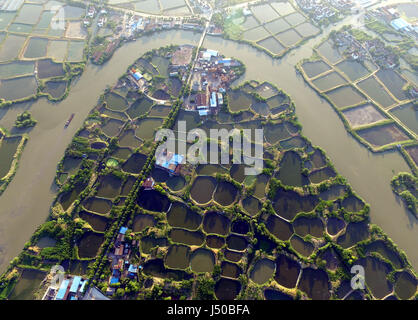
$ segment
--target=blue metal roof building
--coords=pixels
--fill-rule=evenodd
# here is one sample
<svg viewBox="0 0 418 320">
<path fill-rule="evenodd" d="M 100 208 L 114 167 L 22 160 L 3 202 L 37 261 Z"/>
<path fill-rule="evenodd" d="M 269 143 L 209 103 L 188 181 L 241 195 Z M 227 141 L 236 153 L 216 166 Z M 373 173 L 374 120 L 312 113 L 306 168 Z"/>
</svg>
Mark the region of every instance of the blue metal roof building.
<svg viewBox="0 0 418 320">
<path fill-rule="evenodd" d="M 87 280 L 84 280 L 82 283 L 80 290 L 81 294 L 83 292 L 85 287 L 87 284 Z"/>
<path fill-rule="evenodd" d="M 119 233 L 125 235 L 128 229 L 127 227 L 121 227 Z"/>
<path fill-rule="evenodd" d="M 64 280 L 61 284 L 61 285 L 55 298 L 55 300 L 63 300 L 65 296 L 69 283 L 69 280 Z"/>
<path fill-rule="evenodd" d="M 110 281 L 110 284 L 115 284 L 119 282 L 119 278 L 114 276 L 113 275 Z"/>
<path fill-rule="evenodd" d="M 395 19 L 390 22 L 391 26 L 397 30 L 401 30 L 409 27 L 411 25 L 405 21 L 405 20 L 401 18 L 396 18 L 398 19 Z"/>
<path fill-rule="evenodd" d="M 72 286 L 71 284 L 70 291 L 72 293 L 77 293 L 78 291 L 78 289 L 80 285 L 81 280 L 82 280 L 80 276 L 75 276 L 73 279 Z"/>
</svg>

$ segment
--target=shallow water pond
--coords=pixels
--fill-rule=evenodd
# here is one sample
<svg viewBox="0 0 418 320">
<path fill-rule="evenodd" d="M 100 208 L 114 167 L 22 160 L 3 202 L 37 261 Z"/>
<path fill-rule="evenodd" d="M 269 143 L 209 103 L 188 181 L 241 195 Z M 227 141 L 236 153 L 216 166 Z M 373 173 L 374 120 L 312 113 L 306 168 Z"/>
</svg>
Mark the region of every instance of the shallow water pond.
<svg viewBox="0 0 418 320">
<path fill-rule="evenodd" d="M 352 108 L 342 111 L 349 123 L 353 127 L 369 124 L 374 123 L 382 120 L 387 119 L 377 108 L 370 104 L 368 104 L 361 106 Z"/>
<path fill-rule="evenodd" d="M 418 134 L 418 108 L 413 106 L 413 104 L 409 103 L 393 109 L 390 112 L 396 117 L 400 120 L 411 130 L 417 134 Z"/>
<path fill-rule="evenodd" d="M 270 232 L 279 239 L 283 241 L 287 241 L 292 235 L 293 233 L 293 229 L 292 225 L 288 222 L 284 220 L 279 217 L 272 215 L 271 214 L 268 218 L 266 225 L 269 232 Z"/>
<path fill-rule="evenodd" d="M 164 212 L 168 210 L 170 203 L 169 198 L 166 196 L 155 190 L 145 190 L 141 192 L 140 193 L 137 202 L 143 208 L 147 210 L 159 212 Z"/>
<path fill-rule="evenodd" d="M 203 229 L 206 233 L 211 234 L 215 234 L 222 235 L 224 236 L 228 234 L 230 225 L 230 221 L 227 217 L 220 213 L 214 212 L 209 212 L 205 214 L 203 221 Z"/>
<path fill-rule="evenodd" d="M 114 198 L 120 194 L 120 190 L 121 188 L 122 182 L 120 178 L 113 175 L 108 175 L 100 178 L 100 182 L 98 187 L 97 190 L 97 194 L 95 194 L 99 197 L 108 198 Z"/>
<path fill-rule="evenodd" d="M 294 288 L 298 279 L 301 268 L 298 262 L 290 258 L 285 255 L 280 254 L 276 261 L 276 269 L 275 278 L 276 282 L 285 287 L 290 288 Z"/>
<path fill-rule="evenodd" d="M 141 232 L 147 228 L 149 227 L 153 227 L 156 223 L 156 221 L 153 215 L 147 214 L 142 214 L 135 216 L 132 228 L 133 232 Z"/>
<path fill-rule="evenodd" d="M 29 42 L 28 42 L 24 56 L 26 58 L 36 58 L 45 57 L 47 53 L 47 51 L 48 39 L 44 38 L 30 38 Z"/>
<path fill-rule="evenodd" d="M 375 78 L 376 77 L 370 77 L 358 83 L 359 88 L 363 90 L 370 98 L 385 108 L 390 106 L 394 104 L 395 102 L 391 96 L 386 92 L 384 88 Z"/>
<path fill-rule="evenodd" d="M 310 218 L 302 216 L 303 217 L 296 218 L 292 224 L 296 233 L 302 237 L 304 237 L 309 234 L 315 237 L 319 238 L 323 237 L 324 227 L 324 226 L 321 219 L 319 218 Z"/>
<path fill-rule="evenodd" d="M 9 171 L 14 158 L 14 156 L 20 143 L 23 137 L 17 136 L 15 137 L 4 138 L 2 142 L 0 144 L 0 178 L 3 178 Z"/>
<path fill-rule="evenodd" d="M 315 77 L 331 69 L 331 67 L 323 61 L 319 60 L 320 61 L 312 61 L 306 62 L 302 64 L 302 68 L 308 77 L 311 78 Z"/>
<path fill-rule="evenodd" d="M 237 189 L 232 183 L 224 181 L 222 181 L 218 183 L 216 190 L 213 197 L 216 202 L 223 206 L 228 206 L 232 204 L 235 200 L 238 193 Z"/>
<path fill-rule="evenodd" d="M 320 269 L 307 268 L 302 271 L 302 275 L 298 285 L 298 288 L 306 293 L 311 299 L 316 300 L 328 300 L 330 297 L 330 293 L 329 291 L 330 287 L 329 280 L 328 276 L 326 272 Z"/>
<path fill-rule="evenodd" d="M 13 300 L 34 300 L 34 293 L 38 290 L 41 283 L 43 281 L 47 274 L 46 272 L 33 269 L 24 269 L 21 275 L 13 290 L 8 298 L 8 299 Z"/>
<path fill-rule="evenodd" d="M 188 246 L 180 245 L 171 245 L 166 255 L 165 259 L 165 263 L 167 267 L 175 269 L 185 269 L 189 266 L 190 262 L 190 249 Z"/>
<path fill-rule="evenodd" d="M 339 87 L 330 91 L 329 90 L 326 94 L 334 105 L 338 108 L 342 108 L 345 107 L 359 104 L 366 101 L 366 99 L 362 94 L 352 87 L 350 86 L 342 86 L 344 87 Z"/>
<path fill-rule="evenodd" d="M 67 82 L 65 81 L 49 81 L 47 82 L 46 82 L 44 91 L 52 96 L 52 97 L 57 99 L 62 97 L 65 93 L 67 88 Z"/>
<path fill-rule="evenodd" d="M 280 163 L 280 169 L 276 174 L 276 178 L 280 180 L 283 184 L 293 186 L 302 186 L 308 184 L 309 182 L 306 176 L 302 175 L 302 166 L 301 159 L 297 152 L 289 151 L 284 154 L 284 155 Z"/>
<path fill-rule="evenodd" d="M 204 240 L 204 235 L 199 231 L 191 231 L 180 229 L 171 229 L 169 233 L 169 238 L 175 243 L 179 243 L 188 245 L 193 246 L 200 246 L 203 244 Z"/>
<path fill-rule="evenodd" d="M 251 280 L 260 285 L 265 283 L 273 276 L 275 269 L 275 264 L 272 260 L 264 258 L 259 260 L 254 264 L 252 271 L 251 269 L 251 271 L 250 276 Z"/>
<path fill-rule="evenodd" d="M 101 232 L 105 232 L 108 227 L 110 223 L 109 219 L 105 217 L 91 213 L 85 211 L 81 211 L 79 214 L 80 218 L 87 222 L 95 231 Z"/>
<path fill-rule="evenodd" d="M 155 133 L 158 128 L 162 125 L 163 121 L 162 119 L 158 118 L 148 118 L 138 121 L 137 127 L 135 131 L 136 136 L 141 139 L 147 140 L 154 139 Z"/>
<path fill-rule="evenodd" d="M 208 202 L 212 199 L 212 195 L 215 189 L 216 185 L 216 179 L 212 177 L 200 176 L 198 176 L 195 180 L 190 191 L 191 198 L 193 199 L 198 203 L 203 204 Z"/>
<path fill-rule="evenodd" d="M 78 253 L 80 258 L 93 258 L 97 255 L 98 251 L 104 240 L 104 236 L 102 234 L 98 234 L 93 232 L 87 232 L 89 233 L 84 234 L 80 240 L 79 239 L 78 248 Z"/>
<path fill-rule="evenodd" d="M 34 76 L 27 76 L 23 77 L 5 80 L 0 80 L 0 98 L 7 100 L 14 100 L 21 99 L 35 95 L 37 91 L 37 82 Z"/>
<path fill-rule="evenodd" d="M 215 293 L 216 297 L 220 300 L 233 300 L 239 293 L 241 289 L 241 285 L 239 281 L 234 280 L 225 278 L 222 278 L 216 283 L 215 288 Z"/>
<path fill-rule="evenodd" d="M 209 272 L 207 273 L 209 273 L 213 271 L 215 262 L 215 258 L 214 253 L 210 250 L 202 248 L 199 248 L 191 253 L 190 264 L 191 270 L 197 273 Z"/>
<path fill-rule="evenodd" d="M 134 174 L 139 174 L 141 171 L 146 162 L 147 158 L 147 156 L 143 154 L 139 153 L 135 153 L 130 156 L 130 158 L 123 164 L 122 169 L 126 172 L 128 172 Z"/>
<path fill-rule="evenodd" d="M 95 212 L 101 214 L 108 214 L 110 211 L 112 207 L 112 203 L 110 200 L 93 197 L 85 200 L 83 203 L 84 208 L 90 211 Z"/>
<path fill-rule="evenodd" d="M 172 227 L 185 228 L 190 230 L 194 230 L 198 229 L 202 221 L 202 217 L 197 213 L 191 210 L 185 205 L 179 202 L 174 202 L 171 207 L 167 214 L 167 218 L 168 222 Z"/>
<path fill-rule="evenodd" d="M 18 62 L 13 62 L 2 64 L 0 64 L 0 79 L 4 79 L 16 77 L 18 76 L 29 75 L 33 74 L 35 66 L 35 63 L 32 61 L 20 61 Z"/>
</svg>

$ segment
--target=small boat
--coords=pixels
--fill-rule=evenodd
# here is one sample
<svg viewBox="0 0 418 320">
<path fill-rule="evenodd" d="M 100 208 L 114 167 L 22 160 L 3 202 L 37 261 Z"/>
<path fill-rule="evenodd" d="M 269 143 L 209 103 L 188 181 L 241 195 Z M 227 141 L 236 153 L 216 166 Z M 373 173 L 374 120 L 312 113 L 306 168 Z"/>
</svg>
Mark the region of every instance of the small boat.
<svg viewBox="0 0 418 320">
<path fill-rule="evenodd" d="M 75 115 L 74 113 L 72 114 L 71 114 L 70 118 L 67 120 L 64 126 L 64 128 L 67 128 L 73 119 Z"/>
</svg>

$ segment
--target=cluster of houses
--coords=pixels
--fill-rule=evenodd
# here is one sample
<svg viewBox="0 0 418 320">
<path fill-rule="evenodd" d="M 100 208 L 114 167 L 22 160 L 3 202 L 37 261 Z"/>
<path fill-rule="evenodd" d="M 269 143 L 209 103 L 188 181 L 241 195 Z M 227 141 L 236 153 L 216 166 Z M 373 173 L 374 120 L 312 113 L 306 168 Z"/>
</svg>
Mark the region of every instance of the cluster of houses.
<svg viewBox="0 0 418 320">
<path fill-rule="evenodd" d="M 130 84 L 130 86 L 137 90 L 139 90 L 143 92 L 147 92 L 148 91 L 147 86 L 148 88 L 147 82 L 143 75 L 142 74 L 139 69 L 135 68 L 131 68 L 128 73 L 127 79 L 129 80 Z"/>
<path fill-rule="evenodd" d="M 322 20 L 326 18 L 330 18 L 334 16 L 337 12 L 335 10 L 329 3 L 325 1 L 307 0 L 296 0 L 297 3 L 302 10 L 306 13 L 315 21 L 319 23 Z M 334 2 L 343 2 L 343 0 L 337 1 L 337 0 Z"/>
<path fill-rule="evenodd" d="M 150 32 L 159 30 L 180 29 L 203 31 L 204 28 L 202 24 L 199 19 L 195 18 L 185 17 L 156 17 L 142 16 L 137 14 L 131 16 L 124 26 L 120 28 L 124 30 L 120 36 L 130 40 L 133 39 L 141 33 L 146 32 Z M 120 23 L 123 23 L 123 20 L 121 16 Z"/>
<path fill-rule="evenodd" d="M 390 26 L 397 31 L 401 32 L 407 35 L 417 38 L 418 36 L 418 24 L 412 25 L 403 19 L 399 13 L 396 7 L 392 6 L 384 6 L 386 7 L 381 7 L 369 12 L 368 11 L 368 15 L 373 17 Z"/>
<path fill-rule="evenodd" d="M 241 64 L 237 61 L 229 58 L 225 58 L 216 51 L 208 49 L 200 52 L 194 69 L 192 81 L 192 92 L 195 92 L 191 96 L 186 109 L 191 110 L 197 110 L 202 118 L 212 114 L 217 114 L 224 103 L 224 99 L 223 95 L 233 79 L 235 78 L 235 71 L 230 67 L 238 66 Z"/>
<path fill-rule="evenodd" d="M 79 300 L 83 299 L 84 295 L 84 290 L 87 283 L 87 280 L 79 276 L 67 276 L 60 284 L 58 288 L 51 286 L 47 289 L 42 299 L 43 300 Z"/>
<path fill-rule="evenodd" d="M 210 13 L 211 9 L 211 6 L 209 5 L 207 0 L 189 0 L 189 3 L 194 10 L 199 11 L 205 14 L 206 14 Z"/>
<path fill-rule="evenodd" d="M 107 15 L 107 11 L 104 8 L 100 10 L 100 13 L 98 10 L 95 6 L 89 6 L 87 9 L 85 17 L 83 20 L 83 23 L 84 27 L 89 27 L 91 24 L 91 22 L 95 17 L 98 11 L 100 15 L 97 24 L 98 27 L 103 27 L 105 24 L 107 20 L 106 13 Z"/>
<path fill-rule="evenodd" d="M 155 166 L 162 169 L 166 171 L 171 175 L 179 175 L 181 170 L 184 159 L 183 155 L 176 154 L 166 149 L 164 149 L 157 155 L 156 156 Z"/>
<path fill-rule="evenodd" d="M 395 68 L 399 64 L 399 59 L 396 53 L 386 47 L 384 42 L 379 39 L 366 40 L 362 42 L 358 41 L 355 37 L 348 32 L 344 31 L 345 32 L 339 32 L 335 34 L 333 39 L 335 44 L 339 47 L 345 47 L 345 54 L 349 55 L 353 60 L 364 61 L 367 59 L 371 59 L 373 61 L 382 68 L 391 69 Z"/>
<path fill-rule="evenodd" d="M 131 243 L 125 240 L 126 233 L 128 229 L 127 227 L 121 227 L 114 243 L 114 248 L 113 253 L 109 254 L 109 257 L 111 261 L 111 274 L 109 278 L 109 286 L 106 292 L 107 295 L 113 295 L 115 291 L 115 286 L 120 283 L 121 278 L 137 279 L 138 271 L 143 267 L 136 264 L 130 263 L 129 258 L 131 253 L 132 247 L 139 245 L 135 239 Z"/>
</svg>

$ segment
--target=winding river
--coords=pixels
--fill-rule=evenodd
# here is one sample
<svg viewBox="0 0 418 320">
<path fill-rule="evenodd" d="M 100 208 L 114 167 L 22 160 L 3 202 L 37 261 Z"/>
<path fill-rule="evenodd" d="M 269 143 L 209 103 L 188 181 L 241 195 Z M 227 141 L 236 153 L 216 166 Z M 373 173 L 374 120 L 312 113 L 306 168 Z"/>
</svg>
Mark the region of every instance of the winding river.
<svg viewBox="0 0 418 320">
<path fill-rule="evenodd" d="M 57 165 L 76 131 L 80 127 L 106 86 L 113 84 L 132 62 L 148 50 L 171 44 L 190 44 L 197 45 L 200 39 L 200 34 L 186 31 L 167 31 L 144 37 L 125 45 L 116 52 L 111 60 L 101 67 L 89 64 L 80 79 L 73 84 L 69 96 L 62 102 L 53 104 L 44 99 L 35 102 L 18 105 L 6 110 L 0 110 L 0 126 L 11 129 L 18 113 L 29 108 L 38 123 L 29 134 L 29 139 L 20 161 L 19 168 L 13 180 L 0 198 L 0 272 L 4 271 L 11 259 L 18 254 L 37 227 L 44 222 L 48 215 L 51 203 L 56 194 L 56 188 L 53 182 Z M 329 104 L 315 93 L 296 72 L 294 65 L 303 58 L 309 58 L 312 53 L 312 47 L 331 31 L 329 27 L 323 34 L 305 43 L 281 59 L 277 60 L 271 59 L 268 55 L 249 46 L 211 36 L 207 36 L 202 46 L 216 49 L 225 55 L 238 58 L 246 64 L 247 71 L 242 81 L 252 79 L 270 81 L 286 91 L 295 101 L 297 115 L 303 127 L 303 132 L 312 142 L 325 150 L 338 171 L 346 177 L 356 192 L 371 205 L 371 221 L 381 227 L 407 255 L 415 270 L 418 270 L 418 251 L 416 247 L 418 240 L 418 222 L 404 207 L 403 202 L 392 193 L 389 182 L 394 174 L 409 169 L 400 154 L 396 152 L 389 152 L 382 154 L 374 154 L 370 152 L 347 133 L 342 122 Z M 358 16 L 352 16 L 333 28 L 349 23 L 359 23 Z M 69 128 L 64 130 L 63 125 L 72 112 L 76 114 Z"/>
</svg>

